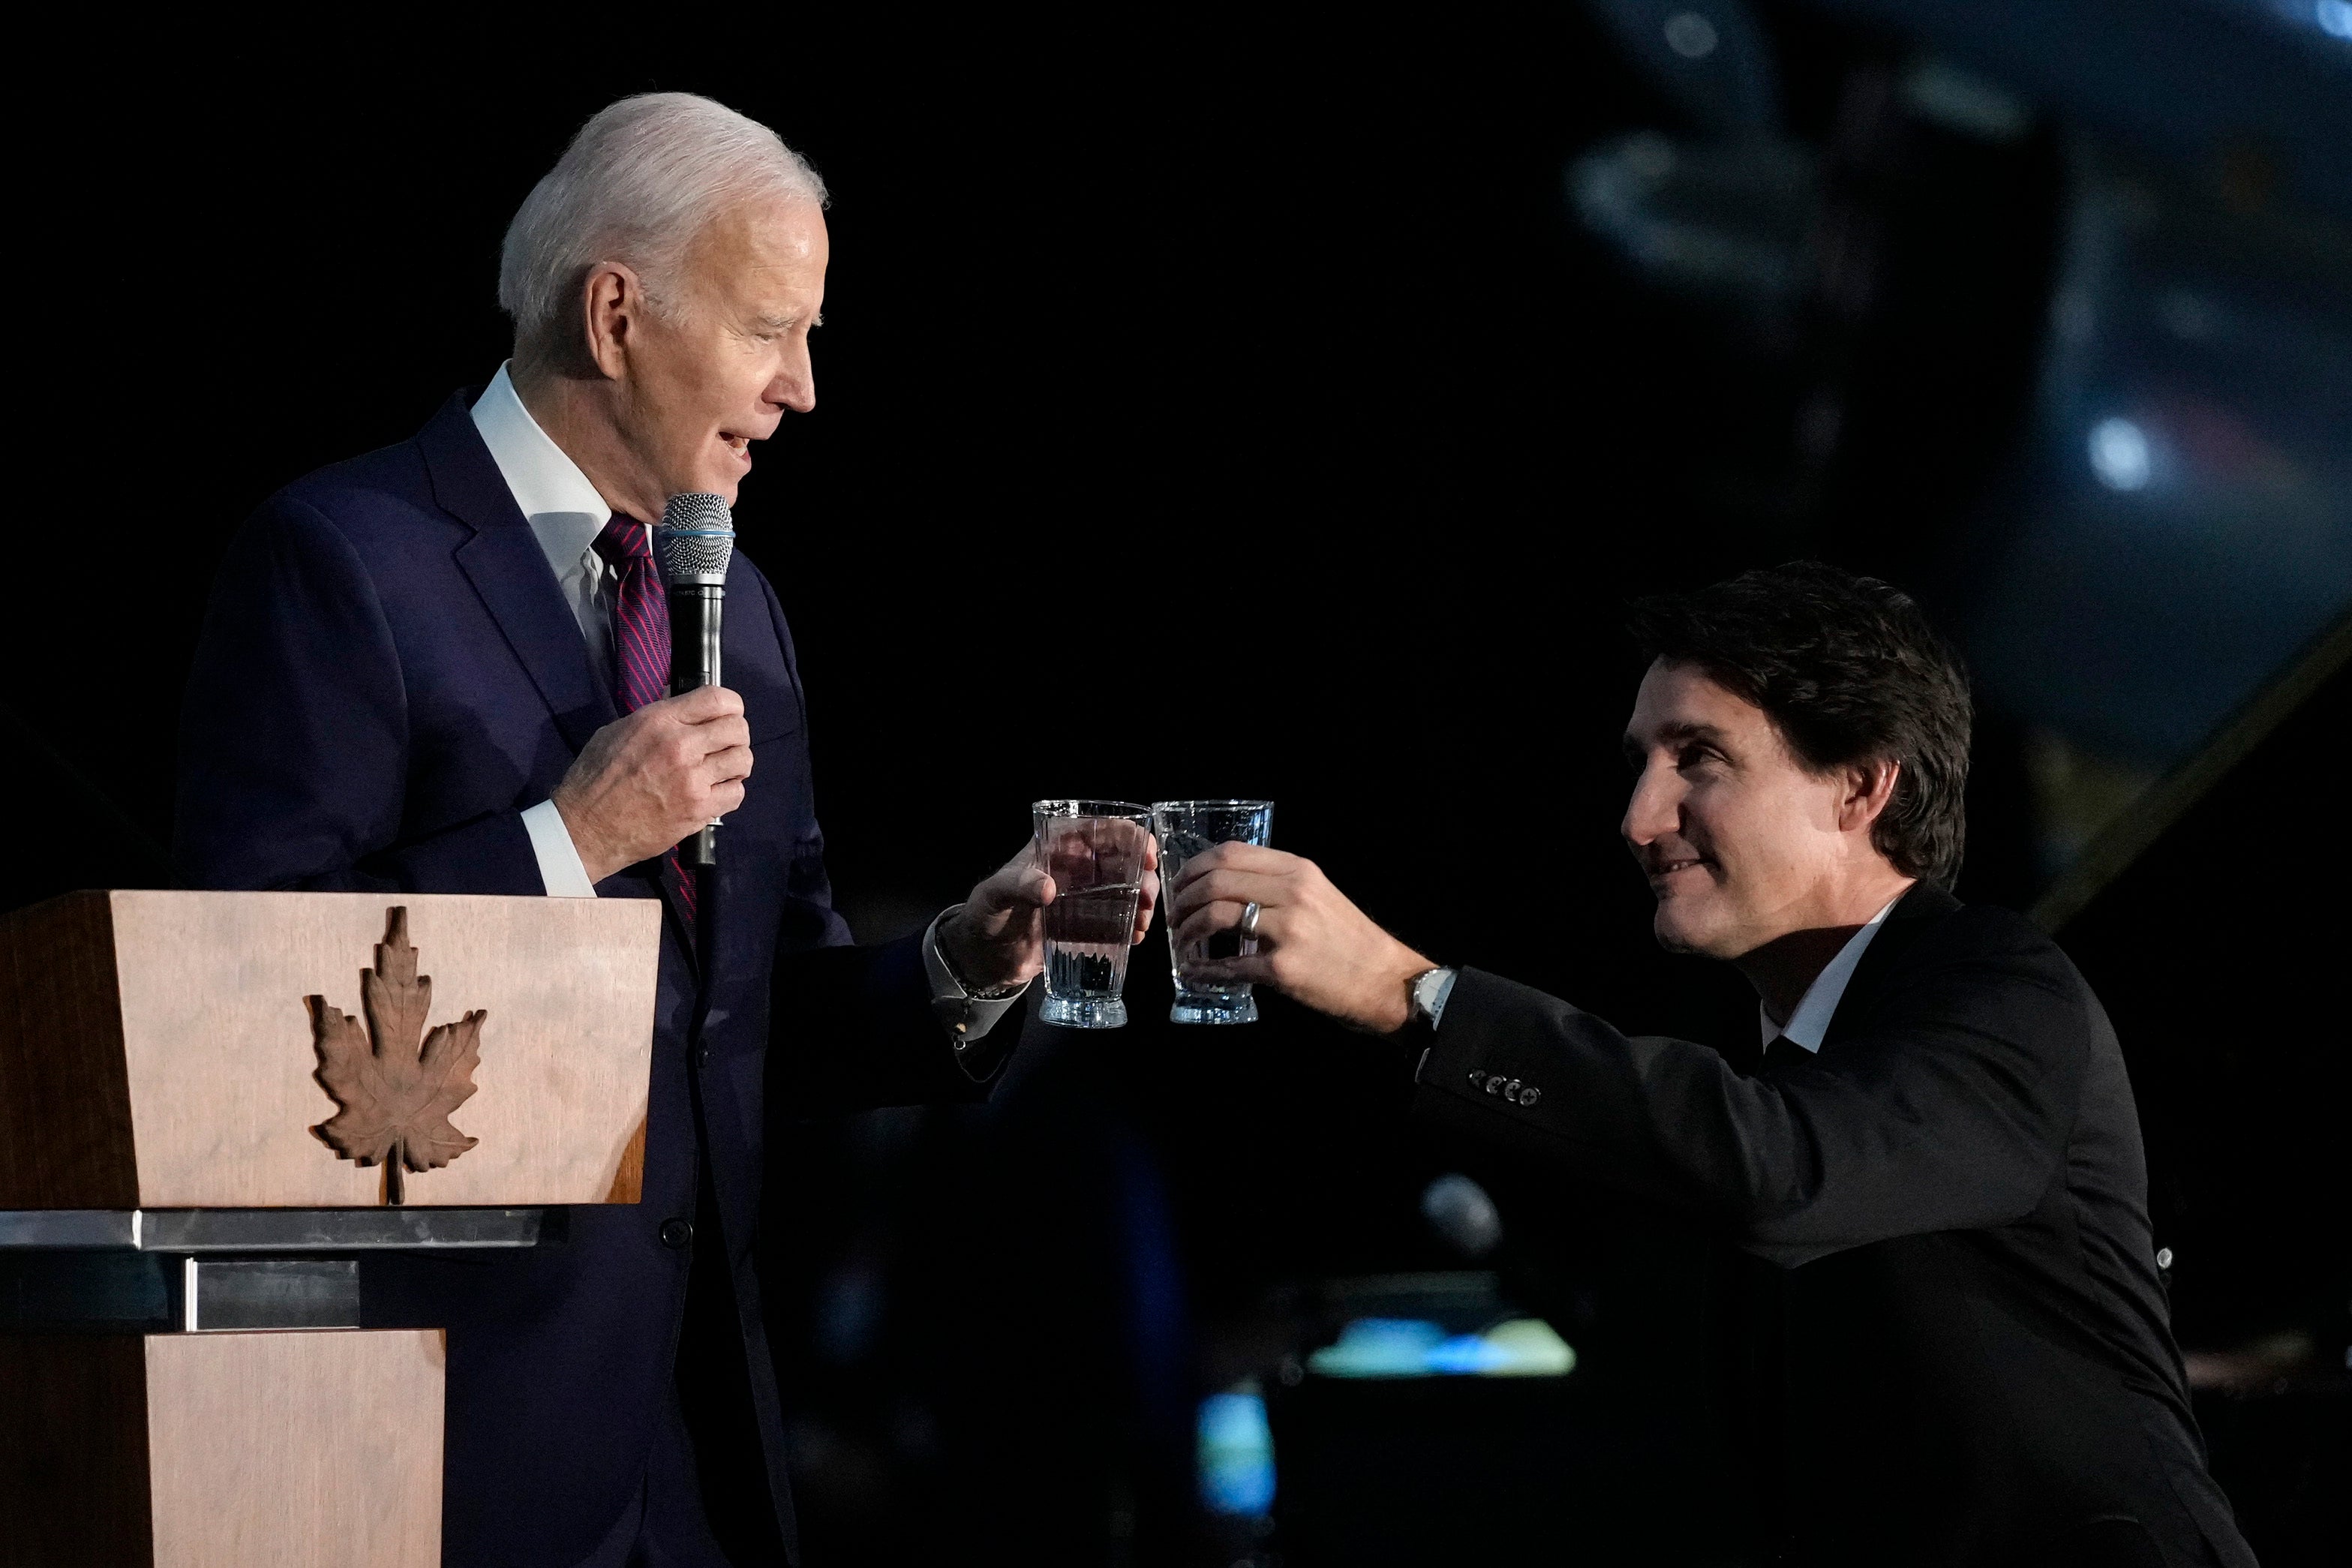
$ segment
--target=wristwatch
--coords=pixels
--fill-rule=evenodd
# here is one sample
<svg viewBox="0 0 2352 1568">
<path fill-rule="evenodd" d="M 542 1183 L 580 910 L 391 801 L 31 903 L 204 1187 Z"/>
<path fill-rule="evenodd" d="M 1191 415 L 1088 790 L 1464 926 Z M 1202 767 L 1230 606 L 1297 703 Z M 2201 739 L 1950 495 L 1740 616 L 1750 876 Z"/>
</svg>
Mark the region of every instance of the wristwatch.
<svg viewBox="0 0 2352 1568">
<path fill-rule="evenodd" d="M 1445 1005 L 1459 972 L 1452 967 L 1438 966 L 1423 971 L 1409 983 L 1409 1004 L 1412 1021 L 1425 1021 L 1433 1028 L 1440 1023 Z"/>
</svg>

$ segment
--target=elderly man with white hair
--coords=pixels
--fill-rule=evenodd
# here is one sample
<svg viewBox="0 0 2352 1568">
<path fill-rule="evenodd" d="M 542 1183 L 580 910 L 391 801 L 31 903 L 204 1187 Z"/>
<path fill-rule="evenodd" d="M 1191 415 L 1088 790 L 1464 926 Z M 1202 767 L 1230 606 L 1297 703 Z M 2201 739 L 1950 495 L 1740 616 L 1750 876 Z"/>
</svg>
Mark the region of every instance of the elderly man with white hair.
<svg viewBox="0 0 2352 1568">
<path fill-rule="evenodd" d="M 666 906 L 642 1204 L 574 1210 L 567 1241 L 510 1260 L 391 1258 L 369 1263 L 369 1323 L 449 1329 L 444 1561 L 461 1565 L 763 1564 L 794 1555 L 791 1505 L 754 1255 L 766 1146 L 792 1115 L 984 1094 L 1017 1030 L 993 1027 L 1039 967 L 1046 880 L 1021 853 L 913 939 L 862 949 L 834 910 L 812 795 L 805 708 L 793 644 L 773 590 L 743 550 L 729 569 L 723 687 L 668 697 L 667 605 L 647 535 L 672 496 L 709 492 L 732 503 L 758 444 L 815 401 L 808 335 L 820 318 L 828 255 L 824 184 L 770 130 L 704 98 L 656 93 L 615 102 L 591 120 L 515 216 L 503 251 L 498 294 L 515 322 L 514 355 L 482 392 L 454 396 L 414 438 L 305 477 L 269 499 L 239 532 L 215 586 L 184 709 L 174 857 L 192 887 L 657 898 Z M 674 847 L 712 818 L 724 818 L 719 865 L 691 869 Z"/>
</svg>

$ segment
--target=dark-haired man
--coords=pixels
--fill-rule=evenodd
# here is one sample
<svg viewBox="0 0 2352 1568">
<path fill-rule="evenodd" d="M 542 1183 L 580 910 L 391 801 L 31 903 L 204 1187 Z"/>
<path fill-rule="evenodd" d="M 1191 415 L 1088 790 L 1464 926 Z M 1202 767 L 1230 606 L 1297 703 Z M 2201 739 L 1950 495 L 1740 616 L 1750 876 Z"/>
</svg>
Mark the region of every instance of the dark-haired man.
<svg viewBox="0 0 2352 1568">
<path fill-rule="evenodd" d="M 1964 674 L 1909 599 L 1883 584 L 1802 563 L 1642 606 L 1633 628 L 1652 658 L 1624 740 L 1635 783 L 1621 830 L 1655 893 L 1654 933 L 1665 946 L 1734 962 L 1759 994 L 1763 1051 L 1627 1036 L 1562 1001 L 1475 969 L 1441 967 L 1386 934 L 1303 858 L 1234 845 L 1188 862 L 1171 908 L 1180 952 L 1232 926 L 1256 936 L 1255 954 L 1199 965 L 1202 976 L 1265 983 L 1355 1026 L 1418 1042 L 1416 1105 L 1572 1179 L 1609 1184 L 1698 1213 L 1768 1267 L 1777 1386 L 1755 1391 L 1779 1415 L 1770 1449 L 1754 1456 L 1780 1512 L 1776 1546 L 1783 1560 L 1828 1563 L 2246 1564 L 2252 1561 L 2203 1464 L 2151 1243 L 2137 1118 L 2115 1035 L 2084 980 L 2050 940 L 2011 913 L 1956 900 L 1970 713 Z"/>
</svg>

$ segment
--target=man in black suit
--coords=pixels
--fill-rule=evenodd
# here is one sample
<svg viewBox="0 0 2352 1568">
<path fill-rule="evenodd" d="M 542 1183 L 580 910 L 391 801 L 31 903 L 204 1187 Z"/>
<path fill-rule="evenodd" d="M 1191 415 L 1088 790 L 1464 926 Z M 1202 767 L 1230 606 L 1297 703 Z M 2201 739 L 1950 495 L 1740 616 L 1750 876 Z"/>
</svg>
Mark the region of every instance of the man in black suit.
<svg viewBox="0 0 2352 1568">
<path fill-rule="evenodd" d="M 1608 1184 L 1698 1213 L 1759 1263 L 1743 1310 L 1773 1373 L 1748 1393 L 1769 1415 L 1755 1461 L 1779 1514 L 1769 1543 L 1781 1560 L 1822 1563 L 2250 1564 L 2252 1560 L 2204 1465 L 2151 1242 L 2140 1131 L 2121 1053 L 2101 1005 L 2062 951 L 2013 913 L 1957 901 L 1970 711 L 1964 672 L 1908 598 L 1881 583 L 1801 563 L 1641 606 L 1634 628 L 1651 658 L 1623 742 L 1635 783 L 1621 831 L 1652 883 L 1662 944 L 1736 963 L 1759 994 L 1761 1051 L 1625 1035 L 1567 1003 L 1476 969 L 1440 967 L 1381 931 L 1303 858 L 1237 844 L 1190 860 L 1173 894 L 1174 942 L 1202 977 L 1265 983 L 1354 1026 L 1396 1037 L 1419 1109 L 1571 1179 Z M 1207 937 L 1237 926 L 1256 946 L 1241 958 L 1206 959 Z"/>
</svg>

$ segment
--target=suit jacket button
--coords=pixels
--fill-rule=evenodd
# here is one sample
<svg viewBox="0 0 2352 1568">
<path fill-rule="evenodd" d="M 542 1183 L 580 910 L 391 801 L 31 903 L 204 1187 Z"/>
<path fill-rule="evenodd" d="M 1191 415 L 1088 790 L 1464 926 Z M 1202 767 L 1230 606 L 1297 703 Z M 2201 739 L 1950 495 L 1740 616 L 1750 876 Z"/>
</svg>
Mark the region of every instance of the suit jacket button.
<svg viewBox="0 0 2352 1568">
<path fill-rule="evenodd" d="M 683 1249 L 688 1246 L 693 1237 L 693 1226 L 688 1219 L 672 1217 L 662 1221 L 658 1230 L 658 1238 L 665 1247 L 674 1249 Z"/>
<path fill-rule="evenodd" d="M 1518 1098 L 1518 1103 L 1525 1107 L 1532 1107 L 1537 1104 L 1541 1091 L 1531 1085 L 1521 1091 Z"/>
<path fill-rule="evenodd" d="M 1490 1094 L 1497 1094 L 1501 1092 L 1505 1080 L 1502 1075 L 1495 1074 L 1487 1079 L 1484 1086 L 1485 1091 Z"/>
<path fill-rule="evenodd" d="M 1503 1093 L 1507 1100 L 1517 1101 L 1521 1086 L 1521 1080 L 1513 1078 L 1505 1086 Z"/>
</svg>

